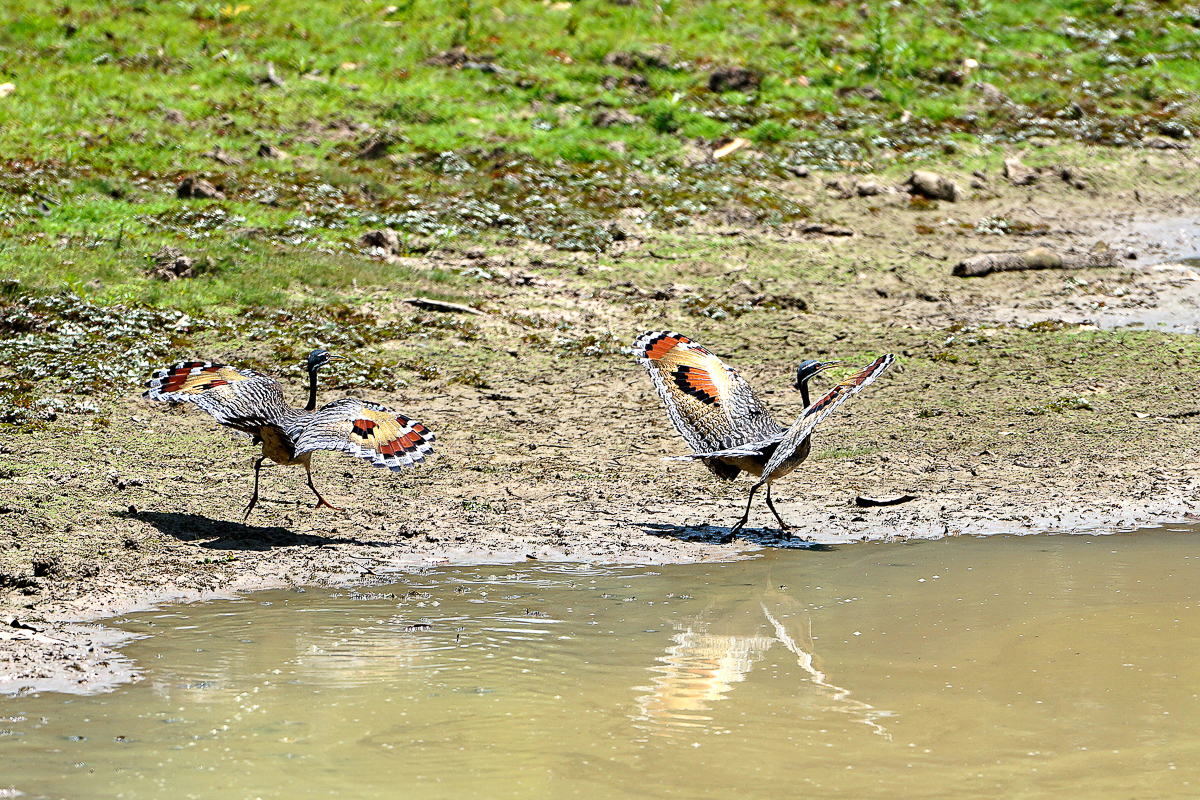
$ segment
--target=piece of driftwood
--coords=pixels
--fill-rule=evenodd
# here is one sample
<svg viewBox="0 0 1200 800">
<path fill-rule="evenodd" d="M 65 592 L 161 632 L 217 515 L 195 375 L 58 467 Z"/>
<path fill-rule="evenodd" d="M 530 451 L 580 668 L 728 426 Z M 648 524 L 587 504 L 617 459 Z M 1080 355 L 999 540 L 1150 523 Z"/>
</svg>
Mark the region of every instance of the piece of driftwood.
<svg viewBox="0 0 1200 800">
<path fill-rule="evenodd" d="M 877 498 L 865 496 L 860 496 L 856 497 L 855 504 L 859 507 L 863 508 L 870 507 L 880 507 L 896 505 L 911 501 L 917 499 L 915 495 L 906 494 L 894 496 Z"/>
<path fill-rule="evenodd" d="M 1094 251 L 1082 254 L 1058 254 L 1044 247 L 1038 247 L 1022 253 L 986 253 L 971 257 L 956 264 L 953 270 L 953 275 L 961 277 L 976 277 L 988 275 L 995 272 L 1047 269 L 1075 269 L 1116 267 L 1119 262 L 1119 252 L 1109 249 Z"/>
<path fill-rule="evenodd" d="M 407 298 L 404 302 L 422 309 L 432 311 L 456 313 L 465 313 L 475 315 L 482 315 L 484 312 L 466 305 L 420 297 Z"/>
</svg>

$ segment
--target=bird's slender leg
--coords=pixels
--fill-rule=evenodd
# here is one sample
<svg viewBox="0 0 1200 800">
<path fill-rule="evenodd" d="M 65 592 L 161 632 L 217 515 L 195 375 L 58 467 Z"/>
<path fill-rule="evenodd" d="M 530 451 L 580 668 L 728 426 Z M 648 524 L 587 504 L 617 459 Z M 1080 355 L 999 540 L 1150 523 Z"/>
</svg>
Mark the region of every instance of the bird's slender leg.
<svg viewBox="0 0 1200 800">
<path fill-rule="evenodd" d="M 259 495 L 259 478 L 261 466 L 266 457 L 265 455 L 256 460 L 255 465 L 255 480 L 253 493 L 245 512 L 244 521 L 248 520 L 250 513 L 257 504 Z"/>
<path fill-rule="evenodd" d="M 735 534 L 741 530 L 748 521 L 750 509 L 754 494 L 759 487 L 757 483 L 751 488 L 745 512 L 742 517 L 733 527 L 730 533 Z M 769 483 L 768 485 L 768 492 L 769 490 Z"/>
<path fill-rule="evenodd" d="M 767 483 L 766 503 L 780 524 L 781 530 L 788 530 L 792 527 L 784 521 L 773 505 L 771 498 L 771 484 Z"/>
<path fill-rule="evenodd" d="M 324 499 L 313 484 L 311 470 L 308 463 L 304 464 L 308 478 L 308 485 L 317 497 L 318 501 L 314 508 L 327 507 L 336 511 L 343 511 L 343 509 L 334 506 Z"/>
</svg>

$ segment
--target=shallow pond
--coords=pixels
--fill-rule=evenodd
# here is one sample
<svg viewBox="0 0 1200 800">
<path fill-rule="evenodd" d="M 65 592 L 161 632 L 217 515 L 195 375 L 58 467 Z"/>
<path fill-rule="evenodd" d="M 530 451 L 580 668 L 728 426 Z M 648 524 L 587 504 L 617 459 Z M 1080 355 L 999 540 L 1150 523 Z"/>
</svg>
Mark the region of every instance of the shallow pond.
<svg viewBox="0 0 1200 800">
<path fill-rule="evenodd" d="M 117 624 L 147 636 L 124 647 L 147 677 L 108 695 L 0 697 L 0 791 L 10 786 L 32 797 L 222 798 L 315 797 L 728 798 L 1071 798 L 1195 797 L 1200 783 L 1200 526 L 1124 534 L 969 538 L 811 550 L 772 550 L 742 562 L 668 567 L 613 568 L 563 564 L 442 568 L 367 591 L 279 591 L 128 616 Z"/>
</svg>

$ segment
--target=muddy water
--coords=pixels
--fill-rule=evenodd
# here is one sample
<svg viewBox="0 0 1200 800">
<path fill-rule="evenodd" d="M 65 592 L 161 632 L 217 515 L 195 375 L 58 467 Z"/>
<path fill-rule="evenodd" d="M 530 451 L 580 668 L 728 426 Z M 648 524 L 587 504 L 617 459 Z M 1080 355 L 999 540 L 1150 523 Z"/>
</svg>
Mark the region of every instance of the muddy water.
<svg viewBox="0 0 1200 800">
<path fill-rule="evenodd" d="M 281 591 L 130 616 L 120 626 L 146 636 L 124 648 L 144 669 L 146 680 L 104 696 L 0 698 L 0 791 L 11 786 L 31 797 L 222 798 L 287 797 L 520 798 L 794 798 L 1195 797 L 1200 782 L 1200 526 L 1107 536 L 1001 537 L 850 546 L 831 551 L 776 550 L 744 562 L 671 567 L 604 568 L 575 565 L 445 568 L 367 592 Z"/>
</svg>

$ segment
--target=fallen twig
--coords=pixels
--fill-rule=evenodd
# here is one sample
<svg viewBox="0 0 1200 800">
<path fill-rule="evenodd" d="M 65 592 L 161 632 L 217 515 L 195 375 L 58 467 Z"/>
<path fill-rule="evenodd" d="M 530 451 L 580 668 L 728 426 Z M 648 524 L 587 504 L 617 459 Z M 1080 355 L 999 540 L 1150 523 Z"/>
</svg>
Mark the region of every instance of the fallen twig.
<svg viewBox="0 0 1200 800">
<path fill-rule="evenodd" d="M 466 305 L 437 300 L 426 298 L 415 297 L 404 300 L 404 302 L 425 310 L 455 313 L 466 313 L 476 315 L 483 315 L 484 312 Z"/>
<path fill-rule="evenodd" d="M 821 223 L 808 223 L 801 226 L 800 230 L 804 233 L 812 233 L 833 236 L 854 236 L 854 231 L 849 228 Z"/>
<path fill-rule="evenodd" d="M 873 507 L 879 507 L 897 505 L 917 499 L 915 495 L 906 494 L 889 497 L 877 498 L 862 496 L 856 497 L 855 502 L 857 506 L 862 508 Z"/>
</svg>

